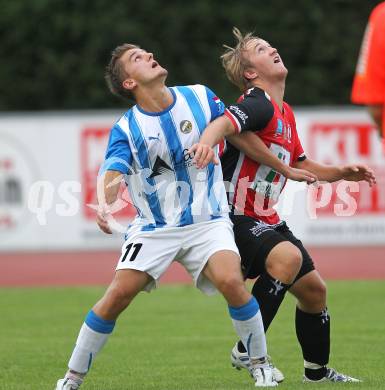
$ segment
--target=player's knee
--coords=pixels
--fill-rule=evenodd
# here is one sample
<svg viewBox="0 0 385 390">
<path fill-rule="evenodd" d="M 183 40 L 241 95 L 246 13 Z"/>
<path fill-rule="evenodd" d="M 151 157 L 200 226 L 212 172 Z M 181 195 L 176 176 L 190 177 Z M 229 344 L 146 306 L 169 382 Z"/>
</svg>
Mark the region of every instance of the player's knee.
<svg viewBox="0 0 385 390">
<path fill-rule="evenodd" d="M 326 307 L 326 302 L 327 290 L 325 282 L 322 279 L 316 282 L 318 283 L 314 283 L 307 287 L 307 288 L 304 292 L 302 299 L 301 298 L 302 303 L 309 307 L 313 310 L 317 310 L 317 311 L 321 310 Z"/>
<path fill-rule="evenodd" d="M 266 261 L 266 269 L 269 274 L 281 280 L 281 281 L 285 281 L 280 279 L 286 279 L 287 282 L 292 282 L 298 273 L 302 265 L 302 260 L 303 260 L 301 252 L 297 247 L 292 244 L 288 242 L 282 242 L 275 247 L 270 253 Z"/>
<path fill-rule="evenodd" d="M 314 298 L 313 299 L 317 301 L 320 304 L 326 304 L 327 288 L 325 283 L 323 280 L 319 280 L 318 283 L 313 286 L 312 287 L 312 294 Z"/>
<path fill-rule="evenodd" d="M 224 277 L 218 282 L 218 286 L 217 287 L 225 296 L 236 295 L 243 293 L 244 289 L 245 289 L 243 280 L 240 276 L 236 275 L 229 274 Z"/>
<path fill-rule="evenodd" d="M 108 300 L 111 305 L 117 307 L 117 306 L 121 306 L 125 307 L 129 304 L 133 297 L 133 295 L 129 287 L 123 286 L 119 284 L 115 284 L 109 287 L 107 294 L 108 298 Z"/>
</svg>

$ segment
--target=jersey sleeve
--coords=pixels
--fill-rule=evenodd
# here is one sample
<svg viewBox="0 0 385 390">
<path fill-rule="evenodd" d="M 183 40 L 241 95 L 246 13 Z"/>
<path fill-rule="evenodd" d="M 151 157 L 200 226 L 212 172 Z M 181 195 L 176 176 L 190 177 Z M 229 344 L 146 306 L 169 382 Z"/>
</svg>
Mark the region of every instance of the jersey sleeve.
<svg viewBox="0 0 385 390">
<path fill-rule="evenodd" d="M 225 115 L 230 119 L 237 132 L 248 131 L 258 131 L 264 129 L 272 118 L 274 114 L 274 108 L 272 103 L 266 96 L 264 91 L 258 88 L 254 88 L 247 94 L 246 94 L 243 100 L 235 104 L 228 106 L 225 111 Z"/>
<path fill-rule="evenodd" d="M 115 126 L 111 129 L 107 148 L 105 156 L 105 160 L 101 168 L 99 173 L 105 172 L 107 170 L 118 171 L 126 175 L 129 171 L 133 161 L 131 149 L 128 140 L 127 136 L 119 126 L 116 123 Z"/>
<path fill-rule="evenodd" d="M 225 108 L 225 106 L 223 102 L 216 96 L 214 92 L 207 87 L 205 86 L 206 93 L 208 102 L 209 103 L 210 111 L 211 115 L 210 122 L 217 118 L 218 117 L 224 114 Z"/>
<path fill-rule="evenodd" d="M 354 77 L 351 99 L 353 103 L 362 104 L 380 104 L 385 102 L 385 11 L 385 3 L 380 3 L 372 12 L 370 17 L 364 34 Z"/>
<path fill-rule="evenodd" d="M 304 151 L 301 143 L 297 133 L 296 134 L 295 139 L 296 137 L 296 142 L 293 155 L 293 162 L 302 161 L 303 161 L 307 158 Z"/>
<path fill-rule="evenodd" d="M 293 155 L 293 163 L 296 162 L 303 161 L 307 158 L 304 151 L 299 137 L 297 132 L 296 125 L 293 130 L 293 141 L 291 142 L 294 142 Z"/>
</svg>

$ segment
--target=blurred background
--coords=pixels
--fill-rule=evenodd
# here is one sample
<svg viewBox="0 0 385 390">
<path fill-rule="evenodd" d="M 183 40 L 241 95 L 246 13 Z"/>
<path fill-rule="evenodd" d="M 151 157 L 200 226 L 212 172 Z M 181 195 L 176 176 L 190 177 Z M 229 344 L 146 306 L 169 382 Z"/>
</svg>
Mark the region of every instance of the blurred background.
<svg viewBox="0 0 385 390">
<path fill-rule="evenodd" d="M 154 54 L 155 58 L 169 70 L 168 85 L 206 83 L 226 104 L 234 101 L 240 93 L 227 80 L 219 60 L 224 44 L 233 45 L 232 27 L 237 26 L 243 32 L 253 31 L 276 47 L 289 71 L 285 98 L 295 109 L 298 129 L 306 154 L 320 162 L 336 164 L 364 162 L 377 172 L 378 185 L 373 189 L 362 183 L 359 188 L 336 184 L 316 193 L 294 183 L 289 184 L 280 206 L 283 217 L 308 247 L 318 267 L 327 279 L 385 278 L 385 158 L 380 139 L 365 109 L 350 105 L 351 85 L 363 35 L 370 12 L 379 1 L 343 0 L 310 1 L 306 0 L 235 1 L 130 1 L 18 0 L 10 2 L 0 0 L 0 42 L 2 53 L 0 74 L 0 286 L 79 284 L 107 284 L 111 278 L 123 239 L 121 234 L 107 236 L 98 230 L 94 220 L 95 191 L 97 171 L 103 158 L 110 127 L 128 107 L 127 103 L 110 94 L 104 82 L 103 73 L 113 48 L 124 42 L 135 43 Z M 174 265 L 163 280 L 168 281 L 186 281 L 186 274 Z M 120 213 L 119 220 L 123 224 L 132 217 L 132 209 L 128 207 Z"/>
<path fill-rule="evenodd" d="M 188 4 L 184 1 L 172 1 L 164 2 L 153 0 L 135 1 L 75 0 L 19 0 L 8 2 L 2 0 L 0 19 L 0 41 L 3 54 L 0 69 L 2 92 L 0 98 L 1 111 L 123 108 L 125 104 L 111 96 L 106 87 L 102 76 L 111 51 L 117 45 L 124 42 L 136 43 L 154 54 L 170 72 L 169 85 L 202 83 L 210 86 L 225 101 L 232 101 L 239 94 L 228 82 L 220 65 L 219 58 L 223 51 L 222 44 L 233 44 L 232 27 L 237 26 L 244 32 L 251 31 L 267 40 L 278 49 L 290 72 L 288 80 L 286 98 L 292 105 L 348 105 L 352 79 L 364 30 L 371 10 L 380 1 L 376 0 L 329 0 L 318 2 L 303 0 L 294 0 L 289 4 L 286 0 L 259 1 L 197 0 Z"/>
</svg>

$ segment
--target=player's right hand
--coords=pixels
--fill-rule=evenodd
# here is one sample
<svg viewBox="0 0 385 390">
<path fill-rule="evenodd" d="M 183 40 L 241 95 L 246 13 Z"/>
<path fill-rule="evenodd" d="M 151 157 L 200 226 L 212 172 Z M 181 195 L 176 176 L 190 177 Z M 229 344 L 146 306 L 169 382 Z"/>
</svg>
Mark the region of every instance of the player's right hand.
<svg viewBox="0 0 385 390">
<path fill-rule="evenodd" d="M 317 184 L 318 180 L 318 177 L 314 174 L 309 171 L 292 167 L 288 167 L 286 174 L 285 172 L 285 177 L 294 181 L 301 182 L 305 182 L 308 184 Z"/>
<path fill-rule="evenodd" d="M 215 165 L 219 165 L 219 161 L 215 154 L 214 150 L 209 145 L 200 143 L 195 143 L 188 151 L 189 154 L 193 153 L 194 155 L 193 163 L 195 163 L 197 168 L 199 169 L 204 168 L 212 161 Z"/>
<path fill-rule="evenodd" d="M 107 205 L 103 205 L 98 209 L 97 214 L 96 221 L 99 227 L 104 233 L 108 234 L 112 234 L 112 231 L 110 227 L 108 222 L 108 218 L 111 212 L 108 206 Z"/>
</svg>

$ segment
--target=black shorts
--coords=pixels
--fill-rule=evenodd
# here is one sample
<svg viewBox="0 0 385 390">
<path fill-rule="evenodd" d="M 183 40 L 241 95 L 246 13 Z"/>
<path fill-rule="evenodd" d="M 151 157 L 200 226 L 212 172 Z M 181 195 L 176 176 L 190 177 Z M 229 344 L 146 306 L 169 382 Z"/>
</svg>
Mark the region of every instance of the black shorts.
<svg viewBox="0 0 385 390">
<path fill-rule="evenodd" d="M 265 271 L 265 264 L 267 256 L 274 247 L 281 242 L 288 241 L 297 247 L 301 252 L 303 261 L 299 272 L 295 279 L 295 281 L 315 269 L 312 259 L 300 240 L 295 237 L 284 221 L 275 225 L 271 225 L 244 215 L 238 216 L 230 215 L 232 221 L 234 225 L 233 230 L 234 230 L 235 240 L 241 256 L 242 271 L 245 278 L 254 279 Z"/>
</svg>

